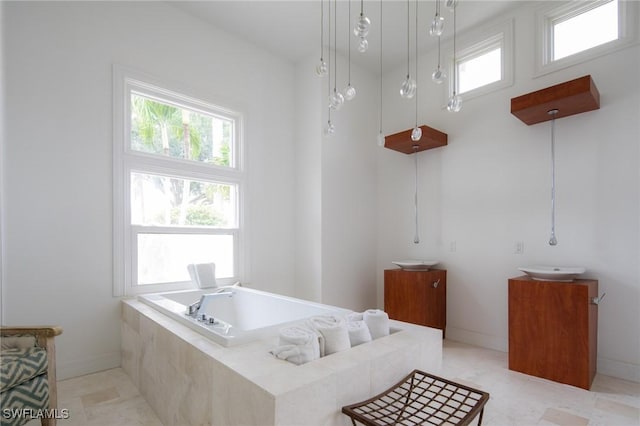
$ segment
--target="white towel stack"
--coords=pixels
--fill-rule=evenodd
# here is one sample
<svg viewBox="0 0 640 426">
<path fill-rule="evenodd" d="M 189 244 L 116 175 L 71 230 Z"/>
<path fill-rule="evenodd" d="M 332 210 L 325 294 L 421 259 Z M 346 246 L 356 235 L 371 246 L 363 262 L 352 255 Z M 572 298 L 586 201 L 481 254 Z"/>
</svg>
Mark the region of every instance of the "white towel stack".
<svg viewBox="0 0 640 426">
<path fill-rule="evenodd" d="M 364 321 L 360 320 L 350 321 L 348 319 L 347 326 L 351 347 L 353 347 L 371 341 L 372 337 L 368 327 Z"/>
<path fill-rule="evenodd" d="M 295 364 L 300 365 L 314 360 L 320 358 L 320 351 L 318 339 L 316 332 L 305 327 L 295 326 L 280 329 L 279 336 L 279 346 L 272 350 L 271 353 L 278 358 L 286 360 Z"/>
<path fill-rule="evenodd" d="M 309 327 L 316 331 L 320 338 L 320 357 L 334 353 L 349 349 L 351 346 L 348 329 L 344 319 L 337 316 L 316 316 L 308 320 Z"/>
<path fill-rule="evenodd" d="M 369 329 L 372 339 L 376 339 L 385 336 L 389 335 L 389 318 L 387 313 L 381 310 L 377 309 L 368 309 L 363 314 L 364 323 L 365 322 Z"/>
<path fill-rule="evenodd" d="M 352 312 L 347 315 L 347 321 L 350 322 L 363 321 L 363 313 L 361 312 Z"/>
</svg>

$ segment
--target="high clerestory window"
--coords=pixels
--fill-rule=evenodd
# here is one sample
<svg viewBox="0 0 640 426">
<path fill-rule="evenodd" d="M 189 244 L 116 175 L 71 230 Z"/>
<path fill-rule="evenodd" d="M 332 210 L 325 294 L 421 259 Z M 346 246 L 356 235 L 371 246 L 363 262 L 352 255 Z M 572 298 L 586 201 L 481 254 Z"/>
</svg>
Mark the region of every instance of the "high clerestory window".
<svg viewBox="0 0 640 426">
<path fill-rule="evenodd" d="M 633 24 L 633 12 L 637 7 L 636 2 L 613 0 L 598 0 L 594 1 L 567 2 L 558 6 L 551 2 L 537 13 L 538 49 L 537 74 L 542 74 L 585 61 L 630 44 L 636 36 Z"/>
<path fill-rule="evenodd" d="M 240 160 L 242 117 L 239 113 L 178 92 L 117 67 L 114 73 L 114 103 L 115 107 L 114 142 L 114 269 L 115 295 L 185 288 L 191 286 L 187 264 L 215 262 L 217 280 L 222 283 L 238 280 L 241 258 L 241 216 L 244 175 Z"/>
<path fill-rule="evenodd" d="M 513 77 L 513 21 L 511 20 L 487 29 L 481 29 L 467 34 L 461 39 L 457 50 L 455 63 L 451 63 L 454 58 L 450 58 L 451 65 L 450 74 L 456 73 L 456 92 L 466 100 L 512 85 Z M 454 79 L 450 78 L 447 99 L 455 89 L 452 87 Z"/>
</svg>

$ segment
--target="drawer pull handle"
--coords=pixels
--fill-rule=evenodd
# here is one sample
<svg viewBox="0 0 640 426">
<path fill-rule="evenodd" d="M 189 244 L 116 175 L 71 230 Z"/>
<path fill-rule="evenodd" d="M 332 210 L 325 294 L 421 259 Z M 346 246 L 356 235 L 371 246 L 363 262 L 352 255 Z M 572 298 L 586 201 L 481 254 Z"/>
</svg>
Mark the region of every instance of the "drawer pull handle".
<svg viewBox="0 0 640 426">
<path fill-rule="evenodd" d="M 601 295 L 602 296 L 596 297 L 591 298 L 591 304 L 598 305 L 600 304 L 605 297 L 606 296 L 606 292 Z"/>
<path fill-rule="evenodd" d="M 440 279 L 437 279 L 439 280 L 433 282 L 432 285 L 433 288 L 437 288 L 438 287 L 440 283 Z"/>
</svg>

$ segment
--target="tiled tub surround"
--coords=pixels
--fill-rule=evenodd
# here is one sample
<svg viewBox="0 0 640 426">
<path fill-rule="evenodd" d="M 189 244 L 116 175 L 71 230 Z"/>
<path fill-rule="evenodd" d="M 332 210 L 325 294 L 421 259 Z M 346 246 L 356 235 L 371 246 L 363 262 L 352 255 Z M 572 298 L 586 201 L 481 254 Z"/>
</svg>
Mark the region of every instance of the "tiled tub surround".
<svg viewBox="0 0 640 426">
<path fill-rule="evenodd" d="M 431 371 L 440 371 L 442 360 L 442 336 L 439 330 L 391 320 L 391 326 L 402 330 L 390 335 L 300 366 L 276 359 L 267 352 L 277 344 L 277 336 L 233 347 L 223 347 L 137 300 L 124 300 L 122 304 L 122 367 L 165 425 L 187 424 L 236 425 L 350 425 L 349 419 L 340 413 L 341 406 L 365 399 L 388 388 L 415 368 Z"/>
</svg>

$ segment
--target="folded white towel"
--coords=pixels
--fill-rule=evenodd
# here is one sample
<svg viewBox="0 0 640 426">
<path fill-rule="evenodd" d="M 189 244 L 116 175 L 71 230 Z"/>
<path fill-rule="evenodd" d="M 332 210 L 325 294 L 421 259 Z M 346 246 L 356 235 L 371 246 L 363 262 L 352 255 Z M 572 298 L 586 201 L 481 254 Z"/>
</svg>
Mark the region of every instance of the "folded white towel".
<svg viewBox="0 0 640 426">
<path fill-rule="evenodd" d="M 320 350 L 321 356 L 329 355 L 341 351 L 349 349 L 351 347 L 348 330 L 347 329 L 346 322 L 343 318 L 335 316 L 317 316 L 311 318 L 308 322 L 309 326 L 318 332 L 321 337 L 320 342 Z"/>
<path fill-rule="evenodd" d="M 279 331 L 279 346 L 270 351 L 277 358 L 286 360 L 295 364 L 300 365 L 314 360 L 320 358 L 320 352 L 318 340 L 316 332 L 307 328 L 298 326 L 284 328 Z"/>
<path fill-rule="evenodd" d="M 364 320 L 368 327 L 372 337 L 372 339 L 377 339 L 377 338 L 389 335 L 389 321 L 388 314 L 382 310 L 376 309 L 370 309 L 365 311 L 363 316 Z"/>
<path fill-rule="evenodd" d="M 368 327 L 364 321 L 348 321 L 347 326 L 351 347 L 353 347 L 363 343 L 370 342 L 372 338 Z"/>
<path fill-rule="evenodd" d="M 363 313 L 359 312 L 353 312 L 347 315 L 347 320 L 348 322 L 359 321 L 363 321 Z"/>
</svg>

